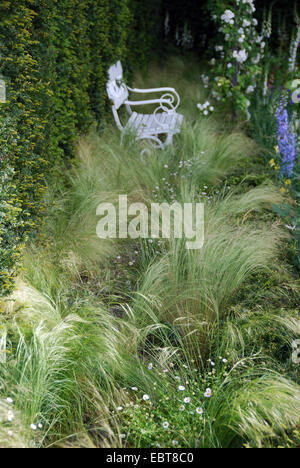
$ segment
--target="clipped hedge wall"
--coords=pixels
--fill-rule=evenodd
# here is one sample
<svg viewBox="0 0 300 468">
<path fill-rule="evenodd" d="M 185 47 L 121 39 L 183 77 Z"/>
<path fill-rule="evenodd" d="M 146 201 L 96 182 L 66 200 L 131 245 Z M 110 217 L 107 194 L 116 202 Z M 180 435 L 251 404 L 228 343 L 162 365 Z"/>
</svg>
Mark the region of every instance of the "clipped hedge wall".
<svg viewBox="0 0 300 468">
<path fill-rule="evenodd" d="M 147 62 L 158 35 L 160 20 L 160 0 L 149 2 L 134 0 L 2 0 L 0 7 L 0 75 L 5 79 L 7 88 L 7 102 L 0 105 L 0 287 L 0 296 L 9 293 L 13 286 L 13 279 L 20 263 L 21 251 L 28 238 L 35 234 L 43 219 L 45 182 L 54 167 L 62 163 L 63 159 L 72 156 L 75 140 L 79 132 L 86 132 L 93 121 L 101 122 L 107 110 L 106 81 L 108 67 L 118 59 L 122 59 L 129 69 Z"/>
</svg>

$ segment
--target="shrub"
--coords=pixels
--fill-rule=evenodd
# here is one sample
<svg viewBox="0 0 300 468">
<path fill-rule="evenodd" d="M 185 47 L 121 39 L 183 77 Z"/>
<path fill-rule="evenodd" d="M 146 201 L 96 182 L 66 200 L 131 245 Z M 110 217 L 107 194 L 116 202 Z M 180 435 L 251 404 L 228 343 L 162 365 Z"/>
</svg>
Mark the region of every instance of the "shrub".
<svg viewBox="0 0 300 468">
<path fill-rule="evenodd" d="M 41 223 L 44 207 L 45 180 L 49 177 L 53 169 L 62 159 L 73 155 L 75 141 L 79 132 L 85 132 L 94 120 L 103 121 L 107 107 L 106 84 L 107 68 L 118 59 L 130 60 L 132 64 L 141 60 L 144 64 L 152 47 L 145 48 L 144 55 L 140 55 L 136 45 L 141 38 L 150 45 L 148 24 L 141 22 L 140 18 L 155 20 L 154 5 L 147 6 L 143 3 L 127 0 L 96 0 L 91 1 L 73 0 L 18 0 L 2 2 L 0 6 L 0 31 L 1 57 L 0 74 L 4 77 L 7 87 L 7 103 L 0 106 L 0 140 L 2 156 L 13 170 L 10 174 L 11 189 L 7 178 L 0 203 L 5 205 L 9 191 L 13 194 L 14 214 L 10 221 L 7 217 L 6 225 L 1 220 L 2 236 L 0 265 L 0 295 L 10 292 L 16 264 L 15 259 L 19 254 L 21 245 L 28 236 L 34 234 Z M 133 27 L 137 29 L 137 37 L 133 38 L 130 31 Z"/>
</svg>

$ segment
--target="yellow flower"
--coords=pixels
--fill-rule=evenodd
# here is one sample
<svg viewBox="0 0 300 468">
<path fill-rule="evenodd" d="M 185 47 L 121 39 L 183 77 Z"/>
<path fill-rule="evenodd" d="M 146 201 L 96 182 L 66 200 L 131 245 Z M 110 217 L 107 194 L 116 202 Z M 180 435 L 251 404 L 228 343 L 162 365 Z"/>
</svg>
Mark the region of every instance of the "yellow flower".
<svg viewBox="0 0 300 468">
<path fill-rule="evenodd" d="M 283 187 L 281 187 L 280 190 L 281 193 L 285 193 L 286 191 L 287 190 Z"/>
<path fill-rule="evenodd" d="M 276 146 L 274 148 L 276 152 L 277 155 L 279 152 L 279 148 L 280 147 Z"/>
<path fill-rule="evenodd" d="M 274 167 L 274 170 L 277 171 L 280 169 L 280 165 L 279 167 L 278 165 Z"/>
<path fill-rule="evenodd" d="M 292 180 L 289 179 L 285 180 L 285 184 L 288 185 L 292 184 L 291 183 L 291 181 Z"/>
<path fill-rule="evenodd" d="M 271 167 L 273 167 L 275 165 L 275 161 L 273 157 L 269 162 Z"/>
</svg>

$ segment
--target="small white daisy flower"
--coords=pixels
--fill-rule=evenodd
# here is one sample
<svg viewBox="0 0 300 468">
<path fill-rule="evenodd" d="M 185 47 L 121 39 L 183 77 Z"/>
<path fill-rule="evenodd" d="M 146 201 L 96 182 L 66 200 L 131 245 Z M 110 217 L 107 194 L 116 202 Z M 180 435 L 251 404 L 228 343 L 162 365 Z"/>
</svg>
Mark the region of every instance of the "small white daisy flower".
<svg viewBox="0 0 300 468">
<path fill-rule="evenodd" d="M 166 420 L 164 423 L 163 421 L 163 425 L 162 423 L 164 429 L 168 429 L 169 428 L 169 424 Z"/>
<path fill-rule="evenodd" d="M 210 388 L 207 388 L 204 394 L 205 399 L 206 398 L 210 398 L 212 396 L 212 392 Z"/>
<path fill-rule="evenodd" d="M 189 397 L 185 397 L 184 399 L 184 403 L 186 403 L 186 404 L 191 402 L 191 398 Z"/>
<path fill-rule="evenodd" d="M 36 431 L 37 430 L 37 426 L 35 424 L 31 424 L 30 427 L 33 431 Z"/>
<path fill-rule="evenodd" d="M 204 411 L 202 407 L 197 407 L 196 409 L 196 413 L 200 415 L 202 415 Z"/>
<path fill-rule="evenodd" d="M 182 385 L 181 384 L 178 388 L 179 391 L 184 391 L 185 389 L 186 388 Z"/>
<path fill-rule="evenodd" d="M 143 400 L 146 401 L 148 401 L 150 398 L 150 396 L 146 394 L 143 395 Z"/>
</svg>

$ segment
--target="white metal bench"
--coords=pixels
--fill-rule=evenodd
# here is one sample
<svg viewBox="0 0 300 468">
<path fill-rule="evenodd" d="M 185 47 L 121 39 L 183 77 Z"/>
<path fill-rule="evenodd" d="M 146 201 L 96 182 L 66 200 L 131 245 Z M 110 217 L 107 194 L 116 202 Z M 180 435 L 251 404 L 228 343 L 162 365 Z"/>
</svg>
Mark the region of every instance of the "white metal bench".
<svg viewBox="0 0 300 468">
<path fill-rule="evenodd" d="M 180 98 L 177 92 L 172 88 L 140 89 L 133 89 L 126 85 L 123 80 L 123 70 L 120 60 L 108 70 L 109 80 L 107 84 L 107 91 L 109 99 L 113 102 L 112 109 L 116 124 L 121 132 L 121 144 L 125 135 L 130 133 L 135 135 L 136 140 L 148 140 L 152 147 L 163 149 L 165 146 L 173 144 L 173 135 L 180 133 L 183 119 L 183 116 L 177 113 L 176 110 L 180 103 Z M 133 101 L 128 100 L 129 96 L 129 92 L 144 94 L 153 93 L 162 93 L 161 98 L 147 100 Z M 142 114 L 132 111 L 131 106 L 141 106 L 147 104 L 158 104 L 158 106 L 152 114 Z M 123 126 L 118 115 L 118 111 L 122 105 L 125 105 L 129 116 L 127 124 Z M 160 135 L 167 135 L 163 142 L 160 138 Z"/>
</svg>

